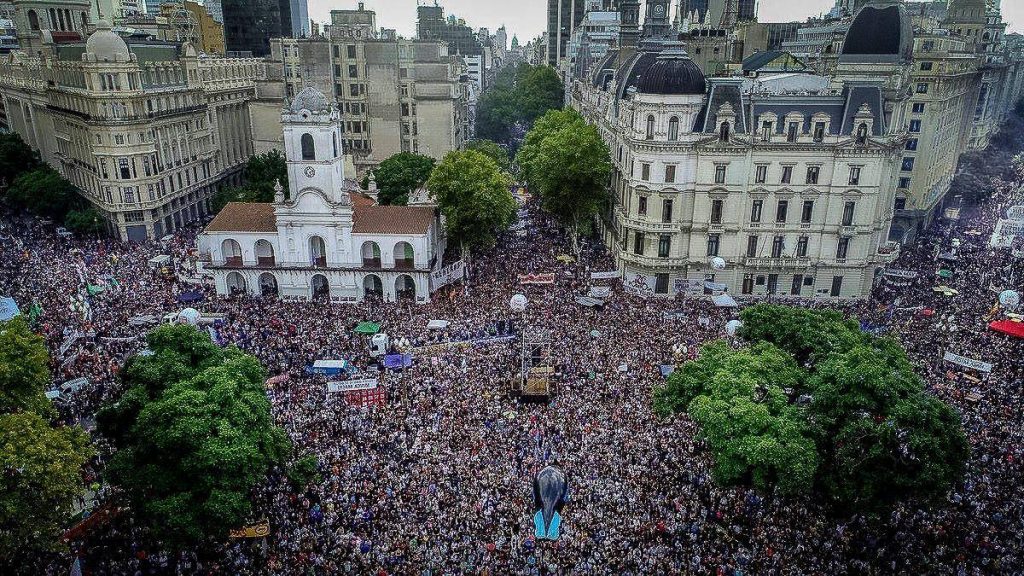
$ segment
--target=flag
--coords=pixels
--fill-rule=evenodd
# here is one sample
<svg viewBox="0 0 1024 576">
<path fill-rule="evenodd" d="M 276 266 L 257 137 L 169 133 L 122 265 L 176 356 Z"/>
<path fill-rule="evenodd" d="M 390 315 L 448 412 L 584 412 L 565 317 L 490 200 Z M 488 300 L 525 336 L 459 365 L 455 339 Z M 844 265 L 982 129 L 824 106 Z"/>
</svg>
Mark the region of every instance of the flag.
<svg viewBox="0 0 1024 576">
<path fill-rule="evenodd" d="M 69 576 L 82 576 L 82 572 L 80 560 L 77 556 L 71 567 Z"/>
</svg>

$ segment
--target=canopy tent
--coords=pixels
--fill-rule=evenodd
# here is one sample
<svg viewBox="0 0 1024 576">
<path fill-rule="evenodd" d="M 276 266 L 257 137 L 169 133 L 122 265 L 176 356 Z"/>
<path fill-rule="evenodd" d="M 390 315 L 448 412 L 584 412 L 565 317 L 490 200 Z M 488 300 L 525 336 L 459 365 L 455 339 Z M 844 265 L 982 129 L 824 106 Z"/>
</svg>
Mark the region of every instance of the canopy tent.
<svg viewBox="0 0 1024 576">
<path fill-rule="evenodd" d="M 105 287 L 98 285 L 87 285 L 87 291 L 90 296 L 94 296 L 101 293 L 105 292 Z"/>
<path fill-rule="evenodd" d="M 190 303 L 202 301 L 204 299 L 204 295 L 198 291 L 190 291 L 179 294 L 177 298 L 180 303 Z"/>
<path fill-rule="evenodd" d="M 1024 339 L 1024 322 L 1019 322 L 1011 320 L 992 321 L 988 326 L 992 329 L 1015 337 Z"/>
<path fill-rule="evenodd" d="M 938 276 L 945 279 L 951 278 L 953 276 L 953 272 L 951 270 L 947 269 L 940 269 L 937 273 Z"/>
<path fill-rule="evenodd" d="M 713 302 L 717 307 L 726 308 L 734 308 L 738 307 L 738 305 L 734 298 L 733 298 L 728 294 L 721 294 L 712 297 Z"/>
<path fill-rule="evenodd" d="M 0 297 L 0 321 L 7 321 L 21 314 L 18 306 L 13 298 L 9 297 Z"/>
<path fill-rule="evenodd" d="M 447 328 L 450 322 L 446 320 L 434 319 L 428 322 L 427 328 L 433 330 L 439 330 Z"/>
<path fill-rule="evenodd" d="M 355 329 L 355 333 L 360 334 L 370 335 L 378 333 L 380 330 L 380 324 L 367 321 L 365 321 L 358 324 Z"/>
</svg>

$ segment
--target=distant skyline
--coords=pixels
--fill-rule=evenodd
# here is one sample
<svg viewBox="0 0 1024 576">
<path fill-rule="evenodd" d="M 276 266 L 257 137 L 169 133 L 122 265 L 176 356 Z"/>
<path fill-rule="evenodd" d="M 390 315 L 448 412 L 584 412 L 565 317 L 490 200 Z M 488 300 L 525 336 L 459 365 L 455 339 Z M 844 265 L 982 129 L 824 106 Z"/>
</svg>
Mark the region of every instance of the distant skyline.
<svg viewBox="0 0 1024 576">
<path fill-rule="evenodd" d="M 546 27 L 547 0 L 438 0 L 446 16 L 452 14 L 465 20 L 473 29 L 488 28 L 492 33 L 504 24 L 508 32 L 509 42 L 514 34 L 524 44 L 542 33 Z M 835 0 L 759 0 L 759 19 L 765 22 L 802 21 L 809 17 L 827 12 L 834 6 Z M 416 32 L 416 12 L 417 0 L 364 0 L 366 9 L 376 11 L 378 26 L 397 29 L 398 33 L 407 37 L 414 37 Z M 308 0 L 310 17 L 319 23 L 329 22 L 329 12 L 333 9 L 356 9 L 359 0 Z M 1002 5 L 1003 18 L 1009 23 L 1008 32 L 1024 32 L 1024 0 L 1003 0 Z M 434 0 L 426 0 L 419 3 L 434 5 Z"/>
</svg>

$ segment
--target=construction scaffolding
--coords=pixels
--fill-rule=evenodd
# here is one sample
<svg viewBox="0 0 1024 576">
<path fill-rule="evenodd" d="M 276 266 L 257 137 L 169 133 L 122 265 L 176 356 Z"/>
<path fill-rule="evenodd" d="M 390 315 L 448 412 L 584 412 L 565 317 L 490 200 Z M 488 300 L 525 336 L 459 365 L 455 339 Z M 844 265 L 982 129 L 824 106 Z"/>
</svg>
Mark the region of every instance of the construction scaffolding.
<svg viewBox="0 0 1024 576">
<path fill-rule="evenodd" d="M 518 394 L 524 397 L 549 397 L 552 392 L 552 380 L 554 376 L 553 358 L 551 351 L 551 334 L 549 330 L 534 326 L 527 326 L 522 333 L 522 347 L 520 384 Z"/>
</svg>

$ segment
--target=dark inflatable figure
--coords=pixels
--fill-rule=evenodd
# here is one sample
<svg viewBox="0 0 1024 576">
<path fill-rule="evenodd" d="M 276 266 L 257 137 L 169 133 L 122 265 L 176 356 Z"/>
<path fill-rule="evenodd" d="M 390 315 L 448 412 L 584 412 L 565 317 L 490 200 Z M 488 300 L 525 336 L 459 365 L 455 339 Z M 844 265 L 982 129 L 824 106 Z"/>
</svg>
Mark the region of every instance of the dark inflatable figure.
<svg viewBox="0 0 1024 576">
<path fill-rule="evenodd" d="M 535 534 L 537 539 L 557 540 L 560 535 L 561 516 L 560 511 L 569 498 L 569 492 L 568 483 L 565 475 L 560 469 L 553 466 L 547 466 L 537 473 L 533 482 L 533 487 L 536 511 L 534 516 Z"/>
</svg>

